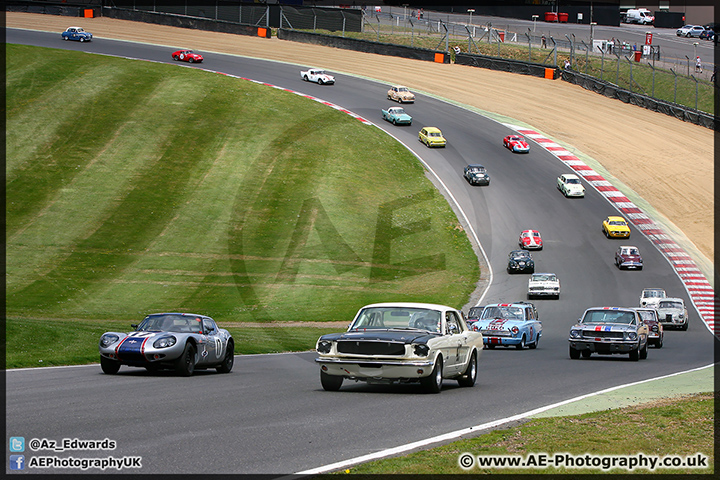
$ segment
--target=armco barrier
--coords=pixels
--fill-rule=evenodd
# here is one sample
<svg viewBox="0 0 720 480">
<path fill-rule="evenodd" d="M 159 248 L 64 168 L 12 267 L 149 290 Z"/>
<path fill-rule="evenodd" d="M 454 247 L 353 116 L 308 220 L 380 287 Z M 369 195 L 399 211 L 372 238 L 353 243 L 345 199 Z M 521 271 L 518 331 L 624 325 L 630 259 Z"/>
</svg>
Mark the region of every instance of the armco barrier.
<svg viewBox="0 0 720 480">
<path fill-rule="evenodd" d="M 558 69 L 553 67 L 551 68 L 546 65 L 510 59 L 474 54 L 464 53 L 456 54 L 455 63 L 458 64 L 472 66 L 514 73 L 534 76 L 538 77 L 555 79 L 559 77 Z"/>
<path fill-rule="evenodd" d="M 583 87 L 596 93 L 631 104 L 640 106 L 647 109 L 665 114 L 687 122 L 696 124 L 714 130 L 718 126 L 715 118 L 708 114 L 680 105 L 631 92 L 609 82 L 600 80 L 594 77 L 570 70 L 562 70 L 562 76 L 563 80 Z"/>
<path fill-rule="evenodd" d="M 271 37 L 270 28 L 253 25 L 235 23 L 218 20 L 147 11 L 122 9 L 105 6 L 102 11 L 102 15 L 110 18 L 178 27 L 201 30 L 252 36 L 263 36 L 267 38 Z M 265 35 L 261 35 L 260 28 L 264 30 Z"/>
<path fill-rule="evenodd" d="M 400 45 L 390 44 L 359 39 L 355 39 L 307 32 L 301 32 L 289 29 L 281 28 L 277 30 L 277 38 L 284 40 L 327 46 L 344 49 L 382 55 L 394 56 L 420 60 L 435 61 L 435 53 L 444 53 L 433 50 L 416 48 Z M 444 63 L 449 62 L 446 54 Z"/>
</svg>

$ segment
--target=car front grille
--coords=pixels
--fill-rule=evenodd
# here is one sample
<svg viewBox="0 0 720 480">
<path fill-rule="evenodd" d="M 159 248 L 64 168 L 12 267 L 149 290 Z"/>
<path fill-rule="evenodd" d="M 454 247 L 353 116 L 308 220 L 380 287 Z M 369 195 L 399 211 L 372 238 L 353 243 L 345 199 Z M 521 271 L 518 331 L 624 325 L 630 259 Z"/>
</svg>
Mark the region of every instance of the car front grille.
<svg viewBox="0 0 720 480">
<path fill-rule="evenodd" d="M 623 339 L 623 332 L 619 331 L 603 331 L 587 330 L 583 330 L 582 333 L 583 337 L 604 338 L 608 338 Z"/>
<path fill-rule="evenodd" d="M 337 345 L 337 349 L 339 353 L 350 354 L 373 355 L 393 355 L 400 356 L 405 354 L 405 347 L 404 343 L 364 341 L 340 341 Z"/>
</svg>

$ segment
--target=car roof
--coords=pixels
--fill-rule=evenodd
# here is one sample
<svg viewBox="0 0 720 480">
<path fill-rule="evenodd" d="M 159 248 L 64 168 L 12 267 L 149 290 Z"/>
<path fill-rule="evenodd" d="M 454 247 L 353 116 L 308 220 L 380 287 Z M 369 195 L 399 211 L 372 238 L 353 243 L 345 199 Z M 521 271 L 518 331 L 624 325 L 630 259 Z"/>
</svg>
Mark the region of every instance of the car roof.
<svg viewBox="0 0 720 480">
<path fill-rule="evenodd" d="M 531 275 L 556 275 L 555 273 L 545 272 L 535 272 Z"/>
<path fill-rule="evenodd" d="M 473 168 L 477 167 L 481 168 L 485 168 L 484 165 L 478 164 L 469 164 L 465 167 L 468 168 Z"/>
<path fill-rule="evenodd" d="M 620 248 L 624 248 L 622 249 L 629 248 L 634 248 L 639 250 L 638 247 L 630 245 L 624 245 L 622 246 L 618 247 Z"/>
<path fill-rule="evenodd" d="M 424 127 L 424 129 L 428 132 L 434 131 L 438 132 L 442 132 L 441 131 L 439 128 L 435 127 Z"/>
<path fill-rule="evenodd" d="M 666 298 L 662 298 L 661 301 L 680 301 L 684 303 L 684 301 L 682 298 L 676 297 L 664 297 Z"/>
<path fill-rule="evenodd" d="M 567 179 L 572 178 L 579 179 L 579 177 L 575 174 L 570 173 L 561 174 Z"/>
<path fill-rule="evenodd" d="M 607 219 L 611 221 L 625 221 L 625 219 L 623 217 L 619 216 L 608 216 Z"/>
<path fill-rule="evenodd" d="M 443 305 L 437 304 L 426 303 L 406 302 L 385 302 L 383 303 L 378 303 L 366 305 L 362 307 L 362 309 L 366 308 L 383 307 L 390 307 L 413 308 L 422 308 L 438 310 L 457 310 L 457 309 Z"/>
<path fill-rule="evenodd" d="M 404 85 L 399 85 L 399 84 L 397 85 L 392 85 L 391 89 L 392 88 L 409 88 Z"/>
</svg>

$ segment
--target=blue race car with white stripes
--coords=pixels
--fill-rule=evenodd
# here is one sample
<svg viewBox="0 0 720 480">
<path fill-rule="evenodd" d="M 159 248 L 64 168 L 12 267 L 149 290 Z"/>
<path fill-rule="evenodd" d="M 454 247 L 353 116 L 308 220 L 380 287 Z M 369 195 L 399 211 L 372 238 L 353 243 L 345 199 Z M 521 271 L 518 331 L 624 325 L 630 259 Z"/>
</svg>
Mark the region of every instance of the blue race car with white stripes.
<svg viewBox="0 0 720 480">
<path fill-rule="evenodd" d="M 165 369 L 173 369 L 183 376 L 191 376 L 195 370 L 214 368 L 221 373 L 229 373 L 232 369 L 234 361 L 234 340 L 227 330 L 219 328 L 213 319 L 207 316 L 187 313 L 160 313 L 148 315 L 139 325 L 130 325 L 136 329 L 129 333 L 107 332 L 102 335 L 99 345 L 101 369 L 107 374 L 116 374 L 122 365 L 145 368 L 150 371 Z"/>
<path fill-rule="evenodd" d="M 479 319 L 473 323 L 471 328 L 476 331 L 480 331 L 483 335 L 484 348 L 492 349 L 496 346 L 513 346 L 518 349 L 523 349 L 526 345 L 531 349 L 537 348 L 542 332 L 542 324 L 539 320 L 537 312 L 533 304 L 528 302 L 517 302 L 513 303 L 497 303 L 486 305 Z"/>
</svg>

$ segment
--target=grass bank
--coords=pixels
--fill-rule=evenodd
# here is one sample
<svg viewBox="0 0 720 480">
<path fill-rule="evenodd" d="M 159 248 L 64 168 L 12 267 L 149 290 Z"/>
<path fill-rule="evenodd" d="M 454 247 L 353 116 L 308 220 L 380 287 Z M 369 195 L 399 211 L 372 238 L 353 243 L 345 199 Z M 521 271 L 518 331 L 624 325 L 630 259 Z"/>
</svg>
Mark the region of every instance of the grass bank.
<svg viewBox="0 0 720 480">
<path fill-rule="evenodd" d="M 409 152 L 374 126 L 363 125 L 347 115 L 294 94 L 195 69 L 66 51 L 15 45 L 7 45 L 7 232 L 7 353 L 25 351 L 29 358 L 58 363 L 87 361 L 79 342 L 61 354 L 33 342 L 35 337 L 60 338 L 64 329 L 86 329 L 86 341 L 112 326 L 138 322 L 145 314 L 161 311 L 197 312 L 213 316 L 221 326 L 226 322 L 349 321 L 360 306 L 377 301 L 428 301 L 460 307 L 466 302 L 479 276 L 478 263 L 466 235 L 445 200 L 425 177 L 423 168 Z M 273 339 L 290 333 L 262 329 L 264 336 L 237 343 L 241 353 L 311 349 L 319 332 L 290 341 Z"/>
<path fill-rule="evenodd" d="M 714 399 L 712 393 L 695 395 L 680 399 L 669 399 L 641 405 L 574 416 L 535 419 L 513 428 L 498 430 L 470 439 L 458 441 L 444 446 L 399 457 L 362 464 L 340 472 L 358 474 L 494 474 L 572 474 L 609 473 L 613 474 L 650 473 L 648 468 L 625 469 L 579 468 L 557 467 L 503 468 L 480 467 L 477 457 L 519 457 L 529 459 L 529 454 L 546 454 L 550 457 L 560 454 L 626 457 L 642 453 L 646 456 L 662 457 L 675 455 L 692 459 L 699 453 L 707 457 L 708 468 L 657 468 L 651 473 L 678 474 L 698 474 L 709 475 L 714 473 Z M 470 468 L 464 469 L 459 466 L 459 459 L 467 452 L 477 458 Z"/>
</svg>

